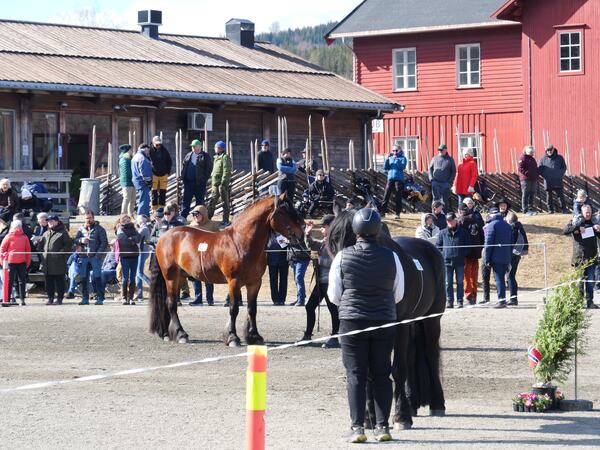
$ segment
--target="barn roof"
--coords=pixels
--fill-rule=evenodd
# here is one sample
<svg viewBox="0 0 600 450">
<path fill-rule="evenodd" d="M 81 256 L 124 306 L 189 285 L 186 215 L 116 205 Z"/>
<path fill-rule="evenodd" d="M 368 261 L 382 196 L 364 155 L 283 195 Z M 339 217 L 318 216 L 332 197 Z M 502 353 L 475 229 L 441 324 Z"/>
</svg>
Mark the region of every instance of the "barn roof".
<svg viewBox="0 0 600 450">
<path fill-rule="evenodd" d="M 152 96 L 169 98 L 173 97 L 211 101 L 221 101 L 367 110 L 395 110 L 398 105 L 381 95 L 360 86 L 310 63 L 270 43 L 257 41 L 254 48 L 247 48 L 223 38 L 164 34 L 157 40 L 144 36 L 138 31 L 41 23 L 0 20 L 0 88 Z"/>
<path fill-rule="evenodd" d="M 364 0 L 339 23 L 330 30 L 326 37 L 332 39 L 347 37 L 355 37 L 406 33 L 500 26 L 513 23 L 490 17 L 507 0 Z"/>
</svg>

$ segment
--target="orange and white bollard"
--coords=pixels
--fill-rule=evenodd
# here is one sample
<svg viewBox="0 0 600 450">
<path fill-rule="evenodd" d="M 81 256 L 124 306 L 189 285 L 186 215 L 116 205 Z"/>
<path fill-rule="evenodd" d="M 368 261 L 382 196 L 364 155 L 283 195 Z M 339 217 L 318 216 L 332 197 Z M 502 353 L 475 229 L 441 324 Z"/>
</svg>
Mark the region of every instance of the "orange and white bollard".
<svg viewBox="0 0 600 450">
<path fill-rule="evenodd" d="M 267 363 L 267 346 L 248 346 L 248 361 L 246 395 L 247 423 L 246 424 L 246 450 L 265 450 L 265 425 L 266 393 L 267 379 L 266 375 Z"/>
<path fill-rule="evenodd" d="M 4 261 L 2 271 L 3 269 L 3 277 L 2 298 L 3 306 L 9 306 L 9 270 L 8 261 Z"/>
</svg>

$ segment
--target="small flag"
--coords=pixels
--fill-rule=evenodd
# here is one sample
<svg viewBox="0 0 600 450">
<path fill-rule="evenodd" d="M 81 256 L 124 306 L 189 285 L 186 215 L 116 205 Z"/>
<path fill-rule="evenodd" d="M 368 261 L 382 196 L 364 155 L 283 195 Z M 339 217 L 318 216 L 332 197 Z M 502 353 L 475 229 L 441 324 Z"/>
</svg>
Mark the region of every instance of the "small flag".
<svg viewBox="0 0 600 450">
<path fill-rule="evenodd" d="M 542 358 L 542 355 L 538 349 L 531 345 L 528 347 L 528 351 L 527 353 L 530 367 L 534 368 L 539 363 Z"/>
</svg>

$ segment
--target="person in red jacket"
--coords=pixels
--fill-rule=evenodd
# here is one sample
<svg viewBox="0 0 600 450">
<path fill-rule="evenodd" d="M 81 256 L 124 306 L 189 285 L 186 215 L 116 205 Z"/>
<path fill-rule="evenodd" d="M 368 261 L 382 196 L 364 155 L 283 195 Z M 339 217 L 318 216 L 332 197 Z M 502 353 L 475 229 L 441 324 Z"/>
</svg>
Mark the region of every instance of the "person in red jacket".
<svg viewBox="0 0 600 450">
<path fill-rule="evenodd" d="M 463 152 L 463 161 L 458 165 L 456 179 L 455 177 L 454 191 L 458 198 L 458 202 L 459 206 L 462 205 L 465 198 L 470 197 L 475 193 L 475 185 L 477 180 L 478 172 L 477 164 L 474 158 L 472 149 L 465 149 Z"/>
<path fill-rule="evenodd" d="M 18 220 L 13 220 L 11 224 L 9 233 L 4 239 L 0 247 L 0 261 L 3 265 L 6 260 L 9 266 L 9 299 L 12 293 L 12 288 L 17 277 L 19 280 L 19 294 L 22 306 L 25 306 L 26 269 L 31 265 L 31 246 L 28 238 L 24 233 L 22 227 L 22 222 Z M 3 306 L 8 305 L 3 302 Z"/>
</svg>

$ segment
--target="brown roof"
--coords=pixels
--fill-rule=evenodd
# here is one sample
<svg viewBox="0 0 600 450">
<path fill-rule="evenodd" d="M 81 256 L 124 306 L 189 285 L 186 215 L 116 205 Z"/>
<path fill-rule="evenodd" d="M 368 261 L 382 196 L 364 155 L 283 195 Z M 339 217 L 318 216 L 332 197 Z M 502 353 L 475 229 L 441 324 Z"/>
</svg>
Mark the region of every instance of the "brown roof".
<svg viewBox="0 0 600 450">
<path fill-rule="evenodd" d="M 0 21 L 0 87 L 51 90 L 179 97 L 221 101 L 232 101 L 303 105 L 360 109 L 375 109 L 392 110 L 396 106 L 388 99 L 318 67 L 270 43 L 257 42 L 253 50 L 221 38 L 161 34 L 159 40 L 150 39 L 135 31 L 9 21 Z"/>
</svg>

